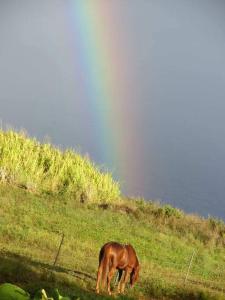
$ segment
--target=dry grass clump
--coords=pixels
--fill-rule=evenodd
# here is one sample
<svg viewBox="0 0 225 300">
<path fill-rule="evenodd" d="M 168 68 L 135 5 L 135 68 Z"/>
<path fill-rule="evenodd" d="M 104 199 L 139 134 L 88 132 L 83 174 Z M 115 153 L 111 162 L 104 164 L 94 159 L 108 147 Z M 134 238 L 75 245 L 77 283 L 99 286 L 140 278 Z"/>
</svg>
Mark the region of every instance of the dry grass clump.
<svg viewBox="0 0 225 300">
<path fill-rule="evenodd" d="M 116 211 L 126 212 L 128 214 L 134 215 L 136 218 L 148 220 L 151 224 L 156 225 L 160 231 L 171 230 L 179 236 L 181 237 L 185 236 L 191 241 L 197 240 L 208 246 L 225 246 L 225 225 L 223 221 L 212 217 L 206 218 L 201 217 L 198 215 L 190 214 L 186 214 L 181 210 L 172 206 L 167 204 L 163 205 L 158 202 L 154 201 L 147 201 L 141 198 L 122 198 L 119 204 L 116 205 Z"/>
</svg>

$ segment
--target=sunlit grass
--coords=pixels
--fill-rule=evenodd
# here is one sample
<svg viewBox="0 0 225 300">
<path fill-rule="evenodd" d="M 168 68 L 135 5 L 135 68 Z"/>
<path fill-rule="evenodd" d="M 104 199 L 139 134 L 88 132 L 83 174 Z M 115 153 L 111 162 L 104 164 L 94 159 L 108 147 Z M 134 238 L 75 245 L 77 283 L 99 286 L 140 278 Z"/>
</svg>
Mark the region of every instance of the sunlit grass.
<svg viewBox="0 0 225 300">
<path fill-rule="evenodd" d="M 120 194 L 119 184 L 113 180 L 111 174 L 102 172 L 99 169 L 88 157 L 83 157 L 72 150 L 68 150 L 62 151 L 54 147 L 50 144 L 40 144 L 37 140 L 28 138 L 24 132 L 17 133 L 11 130 L 5 131 L 0 130 L 0 180 L 6 182 L 20 186 L 37 193 L 69 194 L 76 199 L 85 202 L 111 202 L 117 200 Z"/>
<path fill-rule="evenodd" d="M 57 265 L 67 269 L 86 273 L 95 278 L 98 262 L 98 253 L 100 248 L 106 241 L 115 240 L 120 242 L 133 244 L 138 254 L 142 267 L 140 281 L 133 291 L 128 292 L 129 297 L 144 299 L 151 299 L 151 297 L 158 299 L 213 299 L 224 299 L 222 291 L 225 287 L 224 250 L 222 244 L 212 246 L 196 235 L 191 237 L 187 234 L 182 235 L 168 225 L 174 216 L 167 217 L 167 225 L 161 216 L 156 218 L 153 212 L 159 209 L 157 204 L 150 203 L 147 210 L 148 204 L 138 204 L 133 200 L 122 199 L 119 205 L 114 205 L 102 208 L 93 204 L 89 205 L 71 202 L 66 202 L 64 196 L 57 197 L 49 195 L 36 196 L 27 191 L 6 185 L 1 185 L 0 190 L 1 217 L 0 222 L 0 249 L 24 256 L 34 261 L 52 266 L 54 261 L 63 232 L 65 236 Z M 94 280 L 86 279 L 82 281 L 65 274 L 66 282 L 69 281 L 71 291 L 74 284 L 86 291 L 92 291 L 95 284 Z M 184 286 L 184 280 L 193 250 L 196 252 L 186 286 Z M 54 285 L 62 275 L 55 272 L 54 282 L 48 283 Z M 188 216 L 183 215 L 180 220 L 187 223 Z M 10 274 L 11 280 L 17 279 L 16 274 Z M 21 285 L 29 287 L 29 283 L 21 281 Z M 36 279 L 36 287 L 43 283 Z M 140 205 L 144 205 L 146 210 L 140 209 Z M 37 273 L 42 272 L 37 265 Z M 208 220 L 201 221 L 207 224 Z"/>
</svg>

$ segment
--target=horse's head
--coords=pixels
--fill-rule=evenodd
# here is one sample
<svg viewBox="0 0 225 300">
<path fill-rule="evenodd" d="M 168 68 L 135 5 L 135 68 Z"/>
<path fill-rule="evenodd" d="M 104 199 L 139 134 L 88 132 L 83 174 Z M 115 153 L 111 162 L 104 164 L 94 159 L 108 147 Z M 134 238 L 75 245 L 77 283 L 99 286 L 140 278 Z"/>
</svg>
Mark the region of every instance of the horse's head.
<svg viewBox="0 0 225 300">
<path fill-rule="evenodd" d="M 135 267 L 134 267 L 131 273 L 130 278 L 130 282 L 131 288 L 133 287 L 135 283 L 138 279 L 139 277 L 140 266 L 139 264 Z"/>
</svg>

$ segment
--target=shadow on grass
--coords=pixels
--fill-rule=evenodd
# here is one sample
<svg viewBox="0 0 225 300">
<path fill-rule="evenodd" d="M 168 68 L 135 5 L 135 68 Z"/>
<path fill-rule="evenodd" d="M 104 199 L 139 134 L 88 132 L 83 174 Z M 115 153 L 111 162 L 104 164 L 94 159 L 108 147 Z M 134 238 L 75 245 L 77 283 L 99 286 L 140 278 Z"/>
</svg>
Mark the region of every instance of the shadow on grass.
<svg viewBox="0 0 225 300">
<path fill-rule="evenodd" d="M 27 291 L 33 296 L 37 290 L 44 288 L 48 294 L 54 288 L 58 288 L 61 294 L 70 296 L 72 300 L 80 299 L 81 300 L 92 300 L 96 299 L 103 300 L 107 300 L 115 298 L 105 295 L 97 295 L 94 290 L 95 282 L 95 278 L 90 274 L 76 270 L 72 270 L 59 266 L 53 266 L 47 263 L 39 262 L 27 257 L 10 252 L 0 251 L 0 284 L 6 282 L 15 284 Z M 165 284 L 162 280 L 152 278 L 144 284 L 145 295 L 149 295 L 149 297 L 141 298 L 142 299 L 153 299 L 194 300 L 220 300 L 225 299 L 224 294 L 210 294 L 205 290 L 193 288 L 179 287 Z M 116 296 L 116 299 L 121 300 L 133 300 L 139 298 L 137 294 L 135 296 L 132 291 L 132 295 Z"/>
<path fill-rule="evenodd" d="M 89 274 L 75 270 L 71 270 L 58 266 L 53 266 L 49 264 L 35 261 L 29 258 L 10 252 L 1 251 L 0 254 L 0 284 L 6 282 L 15 284 L 21 287 L 32 295 L 39 289 L 44 288 L 47 292 L 51 289 L 57 287 L 62 294 L 70 296 L 74 300 L 80 297 L 80 300 L 93 299 L 112 299 L 112 297 L 105 295 L 97 295 L 94 290 L 95 282 L 95 278 Z M 125 295 L 123 296 L 117 296 L 117 299 L 126 300 L 134 300 L 135 298 Z M 81 280 L 79 285 L 76 279 Z"/>
</svg>

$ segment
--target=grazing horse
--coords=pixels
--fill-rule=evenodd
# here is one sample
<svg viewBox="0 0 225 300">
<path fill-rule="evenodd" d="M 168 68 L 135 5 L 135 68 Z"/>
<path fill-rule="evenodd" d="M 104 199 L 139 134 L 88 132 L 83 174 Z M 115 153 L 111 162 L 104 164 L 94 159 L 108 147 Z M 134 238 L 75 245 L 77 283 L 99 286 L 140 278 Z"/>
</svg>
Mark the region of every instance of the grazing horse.
<svg viewBox="0 0 225 300">
<path fill-rule="evenodd" d="M 101 280 L 104 288 L 107 278 L 107 288 L 109 295 L 111 295 L 110 284 L 112 277 L 117 269 L 119 273 L 118 293 L 124 293 L 125 286 L 130 276 L 130 283 L 132 288 L 138 279 L 140 266 L 136 253 L 134 249 L 131 245 L 123 245 L 116 242 L 109 242 L 102 246 L 99 255 L 99 265 L 97 274 L 96 291 L 99 294 L 99 285 Z M 124 270 L 124 277 L 123 275 Z"/>
</svg>

